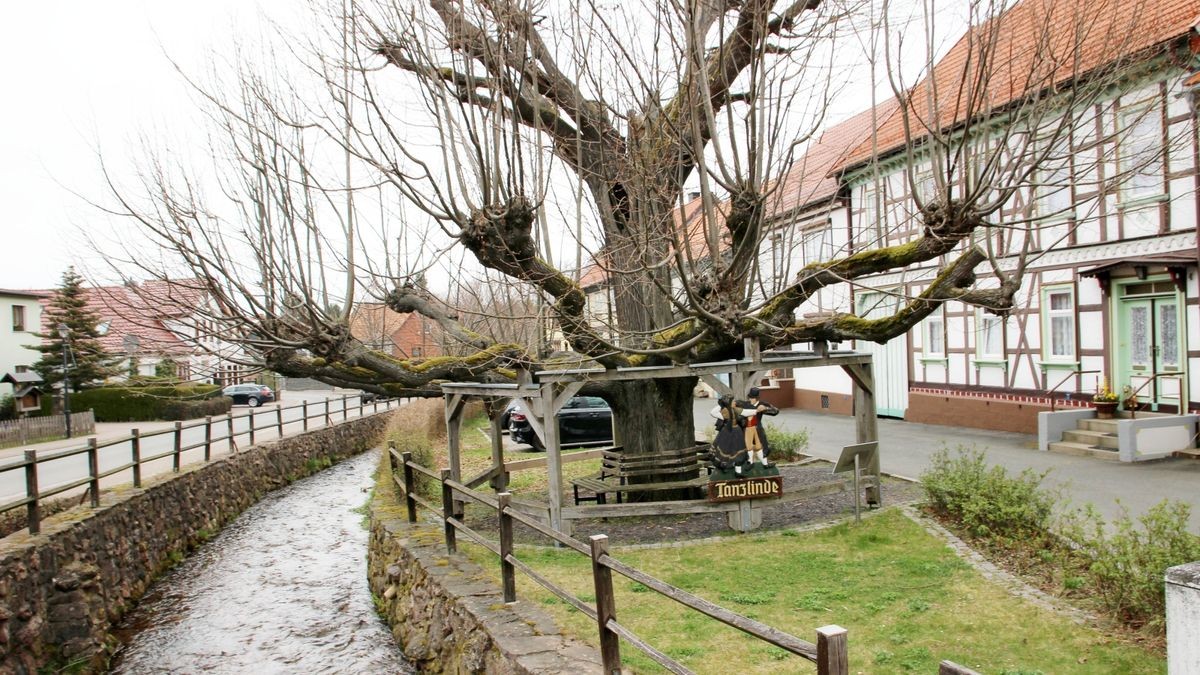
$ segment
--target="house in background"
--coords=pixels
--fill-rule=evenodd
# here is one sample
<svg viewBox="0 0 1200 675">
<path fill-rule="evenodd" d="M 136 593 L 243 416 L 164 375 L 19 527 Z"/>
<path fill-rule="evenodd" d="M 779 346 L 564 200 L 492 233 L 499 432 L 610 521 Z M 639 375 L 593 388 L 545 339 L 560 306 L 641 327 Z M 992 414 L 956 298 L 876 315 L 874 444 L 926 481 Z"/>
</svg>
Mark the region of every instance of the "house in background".
<svg viewBox="0 0 1200 675">
<path fill-rule="evenodd" d="M 39 359 L 39 353 L 27 348 L 39 344 L 40 340 L 35 334 L 41 331 L 41 300 L 45 294 L 40 291 L 14 290 L 0 289 L 0 375 L 31 372 L 31 365 Z M 14 395 L 16 385 L 0 387 L 0 395 Z"/>
<path fill-rule="evenodd" d="M 1147 0 L 1137 4 L 1140 29 L 1123 46 L 1136 57 L 1123 62 L 1106 95 L 1083 109 L 1057 112 L 1092 121 L 1075 126 L 1066 138 L 1062 162 L 1038 168 L 1028 186 L 1014 193 L 993 218 L 990 246 L 1001 270 L 1013 269 L 1023 248 L 1032 253 L 1013 312 L 1001 317 L 959 302 L 948 302 L 912 331 L 883 345 L 857 344 L 858 349 L 874 353 L 877 413 L 923 422 L 1029 432 L 1037 430 L 1037 413 L 1058 405 L 1089 402 L 1099 380 L 1106 379 L 1116 391 L 1138 392 L 1139 400 L 1158 412 L 1186 412 L 1200 405 L 1200 287 L 1197 280 L 1200 163 L 1197 158 L 1197 29 L 1200 1 Z M 809 209 L 829 209 L 829 250 L 848 252 L 910 242 L 920 234 L 912 190 L 932 190 L 934 167 L 917 142 L 906 137 L 900 114 L 878 109 L 853 148 L 835 161 L 826 175 L 837 180 L 840 203 L 809 199 Z M 947 260 L 936 261 L 860 280 L 852 297 L 833 298 L 831 307 L 869 318 L 891 314 L 899 303 L 921 292 Z M 1041 35 L 1036 15 L 1052 5 L 1025 0 L 998 17 L 998 54 L 1015 61 L 1003 65 L 1017 72 Z M 1086 10 L 1104 22 L 1083 35 L 1081 68 L 1098 68 L 1119 55 L 1110 50 L 1124 14 L 1109 3 Z M 796 401 L 806 407 L 848 393 L 848 383 L 818 376 L 797 385 Z M 934 67 L 931 77 L 944 93 L 955 91 L 945 83 L 958 80 L 972 42 L 965 37 Z M 809 246 L 795 241 L 783 247 L 795 267 L 807 260 Z M 978 269 L 983 287 L 997 286 L 984 263 Z M 990 102 L 1003 109 L 1004 97 L 1021 93 L 999 92 Z M 1086 9 L 1082 3 L 1054 3 L 1059 8 Z M 799 213 L 791 230 L 806 232 Z M 799 311 L 826 310 L 819 301 Z M 1072 22 L 1045 23 L 1069 31 Z M 1036 137 L 1026 148 L 1036 154 L 1040 142 Z M 958 119 L 945 119 L 952 130 Z"/>
<path fill-rule="evenodd" d="M 356 304 L 350 318 L 350 334 L 370 348 L 380 351 L 401 359 L 430 357 L 443 355 L 440 330 L 435 322 L 415 312 L 399 313 L 392 310 L 383 303 L 364 303 Z"/>
</svg>

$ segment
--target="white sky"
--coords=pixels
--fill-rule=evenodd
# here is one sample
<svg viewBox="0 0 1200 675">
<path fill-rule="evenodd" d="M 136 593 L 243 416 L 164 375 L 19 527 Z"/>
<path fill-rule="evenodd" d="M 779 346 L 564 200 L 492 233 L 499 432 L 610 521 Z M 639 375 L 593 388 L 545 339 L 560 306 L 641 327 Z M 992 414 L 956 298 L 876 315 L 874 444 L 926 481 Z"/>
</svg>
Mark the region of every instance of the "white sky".
<svg viewBox="0 0 1200 675">
<path fill-rule="evenodd" d="M 0 109 L 0 238 L 4 253 L 0 267 L 0 288 L 51 288 L 70 263 L 86 268 L 95 254 L 88 249 L 81 228 L 104 236 L 112 226 L 107 217 L 84 199 L 106 202 L 109 195 L 101 176 L 98 152 L 102 152 L 107 166 L 123 179 L 137 163 L 141 134 L 164 138 L 186 138 L 190 120 L 199 120 L 193 98 L 167 58 L 167 53 L 189 73 L 203 74 L 214 56 L 240 36 L 250 42 L 267 30 L 263 16 L 302 33 L 313 20 L 308 3 L 291 0 L 208 0 L 202 3 L 173 0 L 58 0 L 6 3 L 0 26 L 0 80 L 5 103 Z M 861 96 L 853 96 L 855 109 L 839 110 L 841 117 L 862 108 Z"/>
<path fill-rule="evenodd" d="M 278 16 L 301 4 L 284 0 L 207 0 L 198 3 L 175 0 L 57 0 L 5 3 L 0 23 L 0 91 L 4 92 L 0 115 L 0 232 L 4 255 L 0 268 L 0 288 L 53 288 L 67 266 L 92 256 L 83 243 L 78 227 L 107 227 L 104 216 L 72 192 L 101 201 L 106 195 L 96 153 L 101 148 L 108 162 L 123 169 L 130 165 L 130 150 L 137 142 L 138 133 L 194 115 L 188 93 L 164 53 L 187 67 L 201 68 L 214 48 L 230 44 L 231 25 L 240 32 L 257 31 L 261 13 Z"/>
</svg>

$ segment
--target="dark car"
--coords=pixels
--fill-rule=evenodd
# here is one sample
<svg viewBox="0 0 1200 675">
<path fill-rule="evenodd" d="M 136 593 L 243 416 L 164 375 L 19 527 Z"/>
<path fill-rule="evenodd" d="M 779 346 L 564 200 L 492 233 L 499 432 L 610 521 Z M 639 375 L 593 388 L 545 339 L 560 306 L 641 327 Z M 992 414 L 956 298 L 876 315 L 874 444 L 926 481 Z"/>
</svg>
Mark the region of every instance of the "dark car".
<svg viewBox="0 0 1200 675">
<path fill-rule="evenodd" d="M 238 384 L 225 387 L 222 392 L 226 396 L 232 398 L 234 404 L 243 404 L 254 407 L 273 401 L 275 397 L 271 389 L 265 385 L 253 384 Z"/>
<path fill-rule="evenodd" d="M 613 438 L 612 423 L 612 412 L 608 404 L 601 398 L 592 396 L 576 396 L 571 398 L 557 415 L 559 428 L 560 446 L 611 442 Z M 534 432 L 524 412 L 513 411 L 510 416 L 510 437 L 514 442 L 531 445 L 534 449 L 540 451 L 544 450 L 543 441 Z"/>
<path fill-rule="evenodd" d="M 514 413 L 524 413 L 524 410 L 518 400 L 513 399 L 506 407 L 500 415 L 500 427 L 503 433 L 508 432 L 510 427 L 511 418 Z"/>
</svg>

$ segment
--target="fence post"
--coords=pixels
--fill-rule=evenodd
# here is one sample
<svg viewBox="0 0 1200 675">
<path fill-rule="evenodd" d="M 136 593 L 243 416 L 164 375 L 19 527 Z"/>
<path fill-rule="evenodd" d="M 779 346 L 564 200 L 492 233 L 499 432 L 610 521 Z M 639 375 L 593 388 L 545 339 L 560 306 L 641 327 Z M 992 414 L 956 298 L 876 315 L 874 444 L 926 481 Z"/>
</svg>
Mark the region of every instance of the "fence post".
<svg viewBox="0 0 1200 675">
<path fill-rule="evenodd" d="M 204 452 L 204 461 L 206 462 L 210 461 L 211 455 L 212 429 L 212 416 L 205 416 L 205 429 Z"/>
<path fill-rule="evenodd" d="M 848 655 L 847 630 L 837 625 L 827 625 L 817 629 L 817 661 L 818 675 L 849 675 Z"/>
<path fill-rule="evenodd" d="M 373 399 L 373 412 L 376 413 L 378 412 L 378 398 L 374 398 L 376 399 Z"/>
<path fill-rule="evenodd" d="M 176 420 L 174 427 L 173 469 L 173 472 L 179 472 L 181 464 L 182 440 L 182 422 Z"/>
<path fill-rule="evenodd" d="M 594 535 L 589 538 L 591 546 L 592 570 L 596 600 L 597 621 L 599 630 L 600 646 L 603 668 L 606 675 L 620 674 L 622 668 L 619 647 L 619 636 L 608 628 L 608 621 L 616 619 L 615 600 L 612 583 L 611 570 L 600 562 L 601 557 L 607 555 L 608 547 L 608 535 Z"/>
<path fill-rule="evenodd" d="M 345 394 L 342 398 L 342 403 L 343 421 L 348 421 L 348 402 L 349 396 Z"/>
<path fill-rule="evenodd" d="M 251 408 L 249 412 L 249 443 L 251 446 L 255 445 L 255 409 Z"/>
<path fill-rule="evenodd" d="M 140 430 L 136 428 L 131 429 L 131 459 L 133 475 L 133 486 L 140 489 L 142 483 L 141 468 Z"/>
<path fill-rule="evenodd" d="M 364 411 L 365 405 L 360 393 L 359 400 L 359 409 L 358 416 L 361 417 L 364 415 Z"/>
<path fill-rule="evenodd" d="M 25 463 L 25 470 L 27 497 L 31 500 L 27 504 L 27 525 L 31 534 L 36 534 L 40 532 L 40 509 L 36 450 L 24 450 Z"/>
<path fill-rule="evenodd" d="M 309 417 L 308 410 L 308 403 L 306 399 L 302 403 L 302 413 L 303 417 L 302 422 L 302 430 L 307 433 L 308 430 Z"/>
<path fill-rule="evenodd" d="M 87 441 L 87 457 L 89 469 L 89 476 L 90 480 L 89 489 L 91 493 L 91 507 L 99 507 L 99 493 L 100 485 L 97 441 L 95 437 L 90 437 Z"/>
<path fill-rule="evenodd" d="M 237 453 L 238 449 L 234 432 L 234 420 L 232 411 L 230 411 L 227 417 L 228 441 L 230 446 L 230 450 L 234 453 Z"/>
<path fill-rule="evenodd" d="M 324 401 L 325 415 L 325 426 L 331 426 L 332 422 L 330 412 L 330 399 L 326 398 Z"/>
<path fill-rule="evenodd" d="M 284 435 L 283 424 L 282 408 L 277 405 L 276 410 L 276 419 L 278 434 L 281 439 Z"/>
<path fill-rule="evenodd" d="M 443 513 L 444 529 L 446 544 L 448 552 L 452 553 L 456 552 L 456 533 L 455 528 L 451 521 L 454 516 L 453 491 L 446 481 L 451 479 L 451 471 L 448 469 L 441 469 L 441 482 Z"/>
<path fill-rule="evenodd" d="M 410 465 L 412 458 L 412 453 L 407 451 L 402 453 L 404 482 L 408 521 L 414 524 L 417 520 L 417 504 L 414 496 L 415 485 L 414 472 Z"/>
<path fill-rule="evenodd" d="M 499 545 L 503 595 L 503 602 L 510 603 L 516 601 L 515 566 L 507 559 L 513 553 L 513 523 L 511 515 L 507 511 L 510 505 L 511 496 L 509 492 L 498 493 Z"/>
</svg>

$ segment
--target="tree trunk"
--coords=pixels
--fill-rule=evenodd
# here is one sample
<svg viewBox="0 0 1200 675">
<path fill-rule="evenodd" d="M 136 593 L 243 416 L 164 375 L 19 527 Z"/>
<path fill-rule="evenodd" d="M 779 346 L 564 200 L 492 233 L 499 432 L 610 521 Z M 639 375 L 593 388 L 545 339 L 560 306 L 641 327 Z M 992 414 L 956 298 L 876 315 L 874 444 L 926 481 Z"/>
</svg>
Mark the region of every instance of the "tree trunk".
<svg viewBox="0 0 1200 675">
<path fill-rule="evenodd" d="M 688 377 L 614 383 L 610 404 L 613 410 L 614 424 L 619 440 L 627 456 L 646 455 L 689 447 L 695 444 L 696 431 L 693 416 L 693 392 L 698 378 Z M 690 490 L 681 489 L 629 494 L 630 501 L 666 500 L 691 498 Z M 660 482 L 691 479 L 697 477 L 697 472 L 686 474 L 674 474 L 631 478 L 629 482 Z"/>
</svg>

